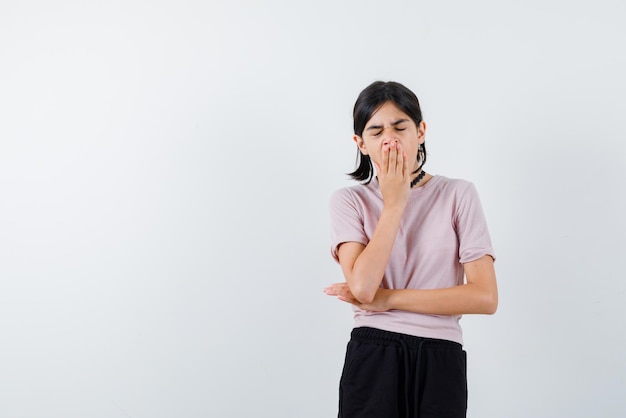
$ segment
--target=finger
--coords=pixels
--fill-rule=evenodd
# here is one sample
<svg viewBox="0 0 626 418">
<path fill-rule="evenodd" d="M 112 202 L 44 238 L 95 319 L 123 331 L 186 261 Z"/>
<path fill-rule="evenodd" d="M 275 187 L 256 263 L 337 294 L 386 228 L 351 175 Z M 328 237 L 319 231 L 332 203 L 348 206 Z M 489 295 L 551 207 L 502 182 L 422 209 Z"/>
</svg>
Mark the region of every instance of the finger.
<svg viewBox="0 0 626 418">
<path fill-rule="evenodd" d="M 336 286 L 334 284 L 328 286 L 323 289 L 323 292 L 328 295 L 334 296 L 338 295 Z"/>
<path fill-rule="evenodd" d="M 344 302 L 359 306 L 357 305 L 360 303 L 355 299 L 354 298 L 350 298 L 340 295 L 336 298 Z"/>
<path fill-rule="evenodd" d="M 329 285 L 328 285 L 323 289 L 325 293 L 331 292 L 335 294 L 339 294 L 340 293 L 349 291 L 349 288 L 346 282 L 341 282 L 339 283 L 333 283 Z"/>
<path fill-rule="evenodd" d="M 338 288 L 335 284 L 328 286 L 322 290 L 328 295 L 335 296 L 339 294 L 340 292 Z"/>
<path fill-rule="evenodd" d="M 390 145 L 389 160 L 389 165 L 388 172 L 396 174 L 397 172 L 397 147 L 396 143 L 392 142 Z"/>
<path fill-rule="evenodd" d="M 389 155 L 390 151 L 389 149 L 389 145 L 385 145 L 383 146 L 382 159 L 382 170 L 381 174 L 386 175 L 388 171 L 389 163 Z"/>
<path fill-rule="evenodd" d="M 403 175 L 404 171 L 403 169 L 404 165 L 404 161 L 403 157 L 404 153 L 400 144 L 397 144 L 397 148 L 396 163 L 395 170 L 397 175 Z"/>
<path fill-rule="evenodd" d="M 402 174 L 403 178 L 407 180 L 410 184 L 409 178 L 407 158 L 406 152 L 405 154 L 403 151 L 402 156 L 403 165 L 402 168 Z"/>
</svg>

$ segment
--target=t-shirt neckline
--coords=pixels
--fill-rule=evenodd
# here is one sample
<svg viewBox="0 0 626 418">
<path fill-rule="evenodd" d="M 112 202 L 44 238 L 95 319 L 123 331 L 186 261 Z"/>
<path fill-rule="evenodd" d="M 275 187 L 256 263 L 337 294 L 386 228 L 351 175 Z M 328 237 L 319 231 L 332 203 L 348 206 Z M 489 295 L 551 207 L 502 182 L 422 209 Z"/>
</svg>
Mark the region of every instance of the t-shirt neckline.
<svg viewBox="0 0 626 418">
<path fill-rule="evenodd" d="M 410 196 L 421 194 L 427 191 L 436 183 L 441 179 L 441 176 L 432 173 L 432 178 L 422 186 L 416 188 L 412 188 L 410 192 Z M 379 182 L 377 176 L 375 176 L 372 182 L 375 186 L 375 191 L 376 189 L 377 194 L 382 195 L 380 191 Z"/>
</svg>

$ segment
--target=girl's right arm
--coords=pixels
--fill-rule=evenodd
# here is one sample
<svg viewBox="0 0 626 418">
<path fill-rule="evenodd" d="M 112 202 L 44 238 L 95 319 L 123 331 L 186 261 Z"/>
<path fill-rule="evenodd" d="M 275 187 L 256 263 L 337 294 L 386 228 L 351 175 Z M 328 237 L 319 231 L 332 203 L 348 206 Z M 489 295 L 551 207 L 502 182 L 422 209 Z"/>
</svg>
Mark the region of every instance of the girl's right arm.
<svg viewBox="0 0 626 418">
<path fill-rule="evenodd" d="M 374 233 L 367 246 L 356 242 L 347 242 L 340 245 L 337 251 L 340 264 L 347 283 L 353 296 L 362 303 L 371 303 L 374 298 L 382 280 L 393 246 L 408 197 L 410 189 L 410 179 L 406 156 L 398 144 L 392 143 L 383 147 L 382 154 L 382 168 L 375 163 L 381 192 L 383 196 L 383 208 Z"/>
</svg>

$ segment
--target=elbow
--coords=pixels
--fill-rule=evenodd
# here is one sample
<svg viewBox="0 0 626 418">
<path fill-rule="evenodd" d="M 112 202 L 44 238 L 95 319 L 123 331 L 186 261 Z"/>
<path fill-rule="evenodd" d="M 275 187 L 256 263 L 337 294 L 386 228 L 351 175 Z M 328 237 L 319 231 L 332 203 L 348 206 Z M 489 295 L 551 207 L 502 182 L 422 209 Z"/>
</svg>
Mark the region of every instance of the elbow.
<svg viewBox="0 0 626 418">
<path fill-rule="evenodd" d="M 351 275 L 346 277 L 349 289 L 353 297 L 361 303 L 364 304 L 369 304 L 373 302 L 375 298 L 379 286 L 373 287 L 371 283 L 370 277 L 365 276 L 357 273 L 353 270 Z"/>
<path fill-rule="evenodd" d="M 355 299 L 357 299 L 360 303 L 364 304 L 368 304 L 372 303 L 375 297 L 377 288 L 372 290 L 362 286 L 354 285 L 350 286 L 350 290 Z"/>
<path fill-rule="evenodd" d="M 496 313 L 497 309 L 497 303 L 489 305 L 488 305 L 485 310 L 484 314 L 489 315 L 493 315 Z"/>
<path fill-rule="evenodd" d="M 487 315 L 492 315 L 496 313 L 498 306 L 498 297 L 497 292 L 496 294 L 492 294 L 486 295 L 483 305 L 484 312 L 483 313 Z"/>
</svg>

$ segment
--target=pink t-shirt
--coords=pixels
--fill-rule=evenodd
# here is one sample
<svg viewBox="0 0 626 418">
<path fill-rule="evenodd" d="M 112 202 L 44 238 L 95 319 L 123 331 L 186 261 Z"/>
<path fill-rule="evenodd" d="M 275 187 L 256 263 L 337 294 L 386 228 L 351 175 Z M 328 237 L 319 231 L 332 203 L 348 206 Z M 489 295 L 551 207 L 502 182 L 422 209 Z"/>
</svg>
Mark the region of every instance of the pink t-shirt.
<svg viewBox="0 0 626 418">
<path fill-rule="evenodd" d="M 485 255 L 495 257 L 486 222 L 477 192 L 473 184 L 465 180 L 451 179 L 441 176 L 434 176 L 424 186 L 411 190 L 410 194 L 382 282 L 381 287 L 391 289 L 422 289 L 445 288 L 464 284 L 463 263 L 473 261 Z M 335 192 L 330 200 L 331 238 L 331 254 L 337 260 L 337 247 L 343 242 L 357 242 L 367 245 L 374 232 L 383 207 L 383 202 L 377 179 L 375 178 L 368 184 L 343 188 Z M 370 327 L 417 336 L 442 339 L 463 343 L 462 332 L 459 322 L 461 316 L 431 315 L 420 314 L 397 310 L 382 312 L 365 311 L 354 307 L 355 327 Z"/>
</svg>

